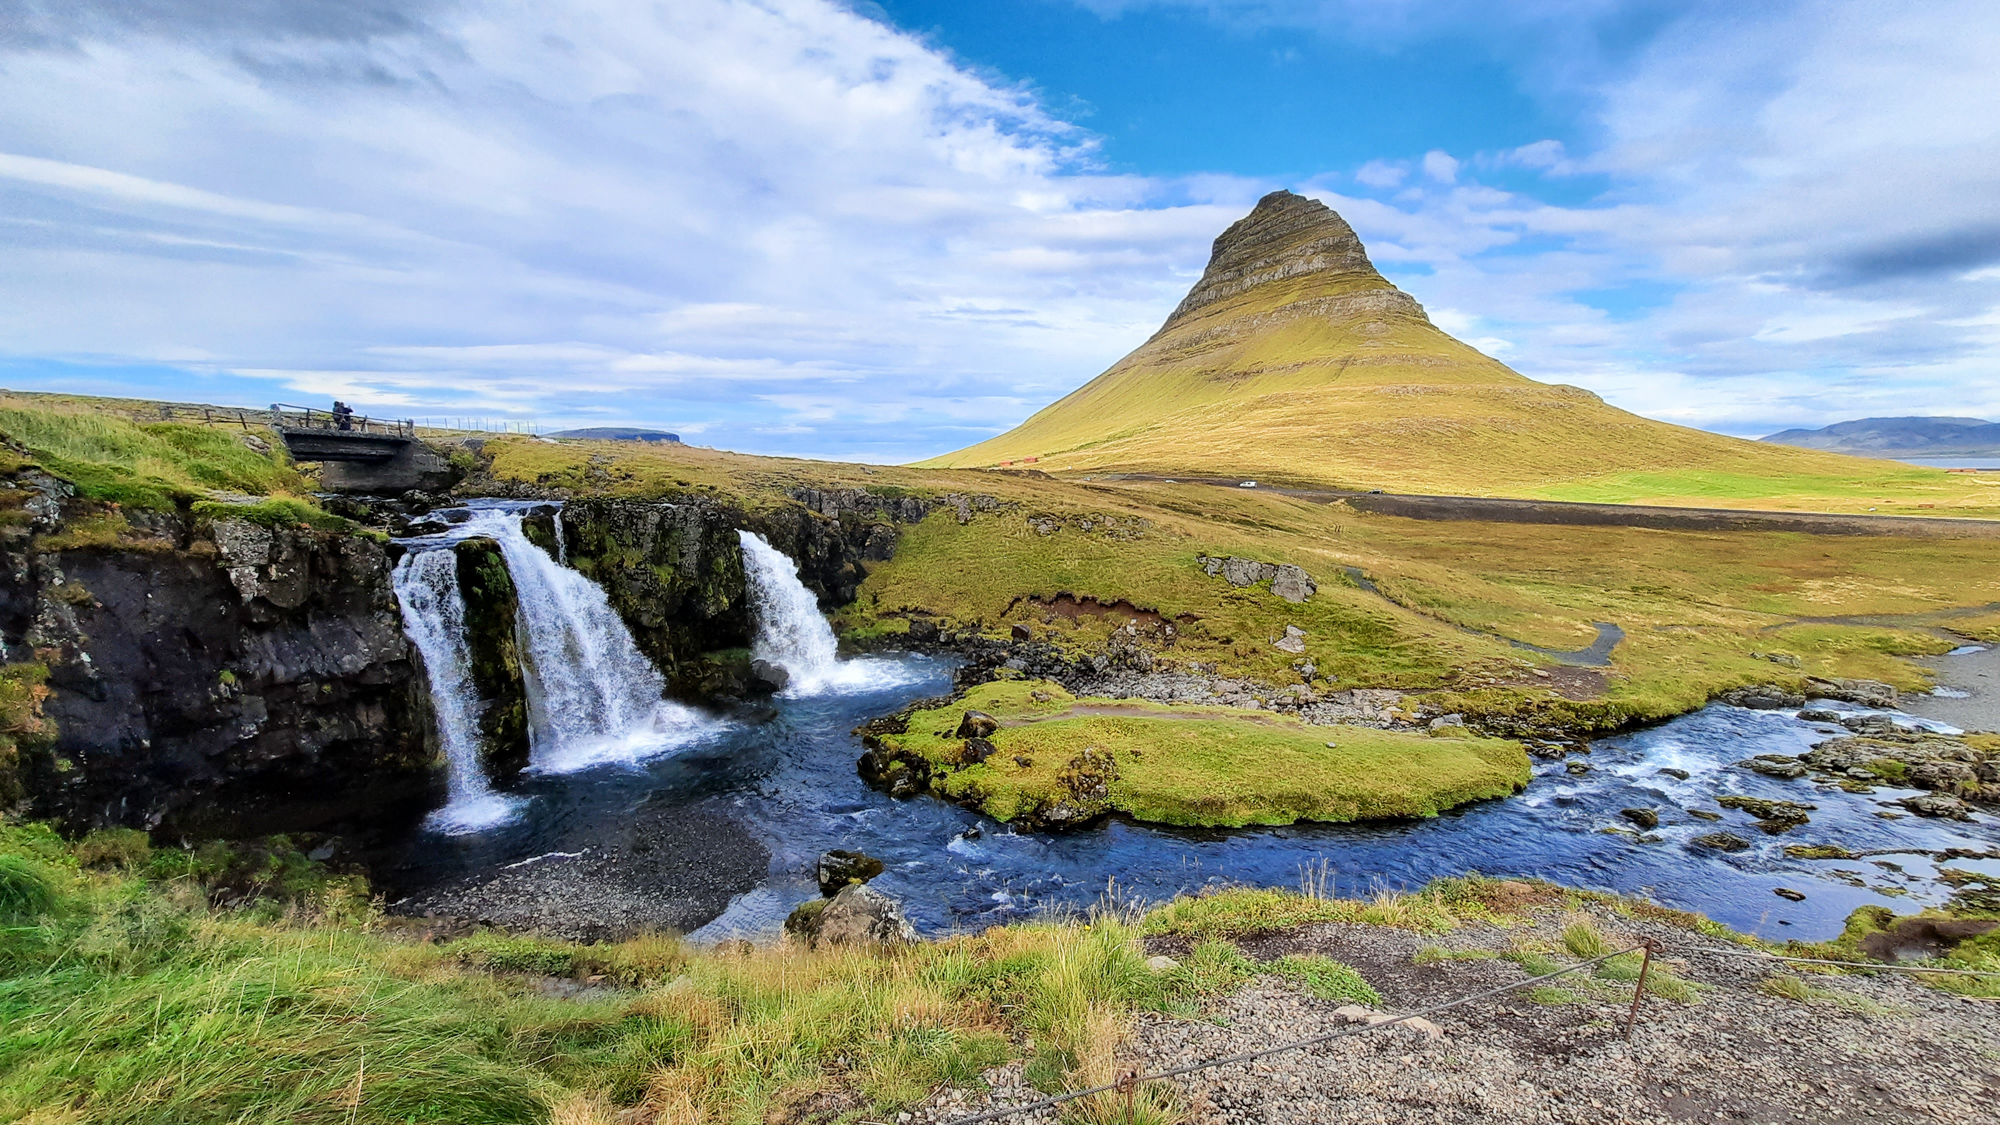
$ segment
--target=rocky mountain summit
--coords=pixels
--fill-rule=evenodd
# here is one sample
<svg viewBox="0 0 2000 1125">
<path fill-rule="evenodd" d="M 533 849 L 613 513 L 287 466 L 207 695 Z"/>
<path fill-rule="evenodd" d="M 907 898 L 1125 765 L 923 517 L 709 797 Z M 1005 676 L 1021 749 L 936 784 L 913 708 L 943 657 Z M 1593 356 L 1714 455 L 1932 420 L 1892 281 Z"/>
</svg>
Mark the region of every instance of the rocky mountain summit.
<svg viewBox="0 0 2000 1125">
<path fill-rule="evenodd" d="M 1580 476 L 1698 470 L 1816 475 L 1853 472 L 1851 465 L 1820 454 L 1685 429 L 1617 410 L 1584 389 L 1536 382 L 1439 329 L 1418 301 L 1378 272 L 1355 229 L 1328 205 L 1291 192 L 1277 190 L 1217 236 L 1202 276 L 1154 334 L 1110 369 L 1006 433 L 924 464 L 942 467 L 1025 468 L 1054 473 L 1112 470 L 1168 476 L 1214 475 L 1347 488 L 1465 495 L 1530 494 L 1536 488 L 1574 488 Z"/>
</svg>

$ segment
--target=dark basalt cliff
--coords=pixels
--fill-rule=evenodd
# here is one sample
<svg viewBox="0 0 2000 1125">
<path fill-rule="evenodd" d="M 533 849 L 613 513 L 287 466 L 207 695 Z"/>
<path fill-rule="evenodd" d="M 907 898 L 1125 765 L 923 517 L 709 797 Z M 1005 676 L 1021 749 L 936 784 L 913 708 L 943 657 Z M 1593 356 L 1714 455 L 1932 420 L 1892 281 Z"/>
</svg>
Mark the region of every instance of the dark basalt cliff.
<svg viewBox="0 0 2000 1125">
<path fill-rule="evenodd" d="M 17 747 L 13 782 L 32 815 L 53 818 L 73 830 L 115 825 L 149 828 L 165 838 L 235 836 L 412 819 L 435 800 L 440 782 L 421 670 L 401 628 L 389 549 L 372 538 L 234 518 L 205 520 L 169 513 L 128 513 L 71 499 L 62 483 L 32 470 L 6 482 L 0 503 L 12 518 L 0 527 L 0 630 L 10 668 L 43 676 L 34 737 Z"/>
<path fill-rule="evenodd" d="M 852 602 L 867 573 L 867 563 L 889 559 L 899 536 L 898 524 L 919 521 L 931 510 L 927 501 L 908 497 L 886 497 L 860 490 L 801 490 L 793 494 L 794 503 L 753 510 L 705 494 L 660 501 L 587 499 L 568 501 L 562 513 L 568 563 L 600 585 L 633 633 L 638 646 L 664 671 L 676 693 L 688 696 L 737 696 L 749 689 L 747 652 L 755 628 L 737 530 L 753 531 L 798 563 L 801 580 L 828 609 Z M 555 531 L 550 517 L 530 517 L 523 525 L 529 537 L 555 554 Z"/>
</svg>

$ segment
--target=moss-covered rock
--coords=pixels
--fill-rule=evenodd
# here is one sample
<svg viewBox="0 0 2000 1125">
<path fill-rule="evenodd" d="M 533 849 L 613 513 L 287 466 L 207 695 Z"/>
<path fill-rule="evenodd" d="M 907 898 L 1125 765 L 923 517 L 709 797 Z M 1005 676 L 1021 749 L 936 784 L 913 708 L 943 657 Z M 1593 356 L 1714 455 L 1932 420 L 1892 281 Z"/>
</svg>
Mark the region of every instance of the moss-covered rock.
<svg viewBox="0 0 2000 1125">
<path fill-rule="evenodd" d="M 455 548 L 459 584 L 466 610 L 466 629 L 472 679 L 482 702 L 479 726 L 488 777 L 504 787 L 528 764 L 530 753 L 526 692 L 517 629 L 518 598 L 498 542 L 477 536 L 458 543 Z"/>
</svg>

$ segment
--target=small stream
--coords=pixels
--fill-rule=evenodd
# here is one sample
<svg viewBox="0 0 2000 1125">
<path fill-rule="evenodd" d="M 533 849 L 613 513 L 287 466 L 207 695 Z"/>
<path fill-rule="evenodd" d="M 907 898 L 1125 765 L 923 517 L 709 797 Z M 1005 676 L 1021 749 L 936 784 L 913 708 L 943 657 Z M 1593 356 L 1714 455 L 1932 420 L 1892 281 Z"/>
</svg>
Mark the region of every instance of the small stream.
<svg viewBox="0 0 2000 1125">
<path fill-rule="evenodd" d="M 1775 780 L 1732 765 L 1759 753 L 1796 754 L 1844 731 L 1785 713 L 1715 705 L 1658 726 L 1595 742 L 1580 776 L 1560 762 L 1538 761 L 1527 792 L 1424 821 L 1229 830 L 1167 829 L 1116 819 L 1066 834 L 1025 833 L 930 797 L 898 801 L 868 788 L 856 774 L 857 725 L 913 700 L 950 691 L 952 667 L 941 659 L 904 655 L 841 661 L 795 618 L 762 627 L 756 650 L 789 669 L 793 682 L 763 721 L 698 718 L 653 736 L 617 755 L 543 755 L 507 796 L 507 819 L 475 828 L 435 821 L 406 844 L 396 880 L 408 887 L 460 883 L 524 862 L 563 863 L 640 822 L 640 809 L 738 824 L 771 853 L 765 877 L 694 934 L 698 939 L 769 936 L 795 904 L 813 896 L 812 863 L 827 848 L 859 849 L 884 860 L 888 870 L 873 884 L 901 899 L 917 928 L 930 934 L 973 929 L 1098 902 L 1112 881 L 1123 900 L 1161 900 L 1199 888 L 1240 883 L 1296 887 L 1305 864 L 1327 864 L 1342 895 L 1411 888 L 1445 875 L 1537 876 L 1568 885 L 1637 894 L 1767 937 L 1830 938 L 1853 909 L 1872 902 L 1906 913 L 1950 896 L 1922 855 L 1891 854 L 1850 861 L 1790 860 L 1782 852 L 1787 844 L 1838 843 L 1852 850 L 2000 848 L 2000 821 L 1984 813 L 1970 823 L 1879 816 L 1908 789 L 1854 794 L 1806 780 Z M 1717 809 L 1716 798 L 1732 794 L 1812 803 L 1811 823 L 1775 837 L 1762 834 L 1744 813 Z M 1752 841 L 1749 850 L 1724 854 L 1693 847 L 1692 838 L 1720 829 Z M 788 560 L 745 539 L 752 572 L 789 574 Z M 1653 809 L 1660 826 L 1643 834 L 1619 814 L 1625 808 Z M 2000 861 L 1959 860 L 1952 867 L 2000 876 Z M 768 588 L 757 600 L 761 614 L 778 598 L 796 595 Z M 1896 715 L 1904 724 L 1951 730 L 1934 720 Z M 1814 701 L 1811 706 L 1855 714 L 1853 705 Z M 1699 820 L 1688 809 L 1721 811 L 1721 821 Z M 1777 896 L 1778 887 L 1805 894 L 1801 902 Z"/>
</svg>

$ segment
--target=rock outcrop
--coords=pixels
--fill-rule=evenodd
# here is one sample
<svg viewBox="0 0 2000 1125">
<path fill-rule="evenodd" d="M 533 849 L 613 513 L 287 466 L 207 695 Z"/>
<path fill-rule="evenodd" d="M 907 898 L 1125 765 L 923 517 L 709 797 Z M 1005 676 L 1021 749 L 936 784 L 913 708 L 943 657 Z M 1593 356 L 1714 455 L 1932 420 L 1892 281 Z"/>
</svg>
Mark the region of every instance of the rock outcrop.
<svg viewBox="0 0 2000 1125">
<path fill-rule="evenodd" d="M 917 934 L 896 899 L 871 887 L 851 882 L 830 899 L 813 900 L 803 905 L 786 920 L 785 929 L 814 948 L 846 945 L 887 946 L 910 944 L 917 940 Z"/>
<path fill-rule="evenodd" d="M 374 538 L 288 524 L 255 506 L 241 517 L 125 511 L 60 495 L 52 503 L 15 505 L 28 516 L 0 530 L 0 632 L 9 661 L 45 668 L 38 713 L 49 729 L 34 745 L 21 747 L 14 769 L 29 812 L 79 830 L 108 826 L 141 827 L 171 838 L 246 835 L 337 826 L 367 829 L 411 822 L 436 799 L 441 783 L 422 672 L 404 635 L 391 583 L 392 549 Z M 15 477 L 11 492 L 48 497 Z"/>
<path fill-rule="evenodd" d="M 529 763 L 530 749 L 526 687 L 517 632 L 518 597 L 498 542 L 476 536 L 455 545 L 460 593 L 464 602 L 471 677 L 483 705 L 478 722 L 486 763 L 486 776 L 502 788 L 512 783 Z"/>
<path fill-rule="evenodd" d="M 647 656 L 659 666 L 679 694 L 713 696 L 782 688 L 769 669 L 756 669 L 740 651 L 749 644 L 754 629 L 738 531 L 753 531 L 798 564 L 801 581 L 829 608 L 852 602 L 870 564 L 892 557 L 904 523 L 921 520 L 932 508 L 923 498 L 848 490 L 797 489 L 791 494 L 796 503 L 752 511 L 702 495 L 657 501 L 589 499 L 570 501 L 561 513 L 568 562 L 601 586 Z M 552 553 L 557 549 L 552 522 L 529 519 L 523 529 Z"/>
</svg>

